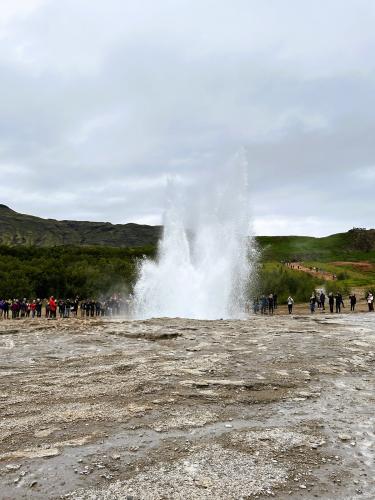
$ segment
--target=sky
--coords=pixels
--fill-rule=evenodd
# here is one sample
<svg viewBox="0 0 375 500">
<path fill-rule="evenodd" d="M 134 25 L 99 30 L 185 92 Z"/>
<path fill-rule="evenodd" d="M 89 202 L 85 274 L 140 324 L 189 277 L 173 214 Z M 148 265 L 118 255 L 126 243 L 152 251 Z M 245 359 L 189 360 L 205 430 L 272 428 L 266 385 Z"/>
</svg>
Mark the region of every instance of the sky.
<svg viewBox="0 0 375 500">
<path fill-rule="evenodd" d="M 240 150 L 245 152 L 249 171 L 249 192 L 256 235 L 300 234 L 317 236 L 326 235 L 356 227 L 375 227 L 375 2 L 371 0 L 65 0 L 0 0 L 0 202 L 20 212 L 48 218 L 158 224 L 162 221 L 167 180 L 175 177 L 190 187 L 209 178 L 225 183 L 219 172 Z"/>
</svg>

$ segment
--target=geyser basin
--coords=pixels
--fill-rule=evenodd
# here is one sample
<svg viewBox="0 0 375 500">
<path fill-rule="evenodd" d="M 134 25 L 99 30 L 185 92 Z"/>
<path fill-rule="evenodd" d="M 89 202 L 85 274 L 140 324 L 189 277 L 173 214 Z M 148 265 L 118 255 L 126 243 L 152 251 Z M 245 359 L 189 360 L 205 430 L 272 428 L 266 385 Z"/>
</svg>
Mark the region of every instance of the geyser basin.
<svg viewBox="0 0 375 500">
<path fill-rule="evenodd" d="M 215 180 L 208 179 L 193 188 L 182 188 L 178 181 L 170 182 L 168 188 L 168 205 L 164 218 L 164 233 L 159 245 L 157 261 L 146 260 L 140 265 L 138 282 L 135 287 L 134 302 L 134 314 L 136 318 L 165 317 L 181 317 L 202 319 L 239 318 L 243 316 L 251 277 L 254 258 L 253 239 L 250 235 L 250 219 L 246 170 L 247 166 L 244 161 L 237 161 L 227 166 L 226 171 L 219 172 Z"/>
</svg>

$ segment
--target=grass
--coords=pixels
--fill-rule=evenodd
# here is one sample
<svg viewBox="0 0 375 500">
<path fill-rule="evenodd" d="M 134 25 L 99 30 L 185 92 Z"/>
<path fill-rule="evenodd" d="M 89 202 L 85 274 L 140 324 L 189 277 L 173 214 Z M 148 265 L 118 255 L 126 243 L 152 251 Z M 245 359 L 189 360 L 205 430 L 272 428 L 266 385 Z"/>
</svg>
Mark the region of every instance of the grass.
<svg viewBox="0 0 375 500">
<path fill-rule="evenodd" d="M 375 251 L 366 252 L 354 249 L 353 244 L 352 235 L 349 233 L 340 233 L 326 237 L 320 238 L 297 236 L 265 236 L 257 237 L 257 242 L 261 250 L 264 261 L 274 261 L 278 262 L 287 261 L 310 261 L 323 263 L 339 261 L 367 261 L 375 263 Z"/>
<path fill-rule="evenodd" d="M 283 297 L 289 293 L 294 294 L 296 301 L 307 301 L 306 294 L 311 286 L 318 288 L 324 287 L 328 291 L 340 291 L 348 295 L 352 290 L 365 292 L 370 289 L 375 290 L 375 250 L 363 251 L 356 248 L 356 243 L 352 231 L 321 238 L 298 236 L 266 236 L 256 238 L 261 251 L 262 271 L 260 275 L 260 288 L 264 288 L 264 282 L 268 286 L 274 285 L 273 290 Z M 288 273 L 281 276 L 276 271 L 282 262 L 302 262 L 305 267 L 317 268 L 337 276 L 338 280 L 328 281 L 297 270 L 288 270 Z M 370 263 L 367 268 L 362 265 L 364 263 Z M 295 276 L 295 279 L 291 277 L 289 273 Z"/>
</svg>

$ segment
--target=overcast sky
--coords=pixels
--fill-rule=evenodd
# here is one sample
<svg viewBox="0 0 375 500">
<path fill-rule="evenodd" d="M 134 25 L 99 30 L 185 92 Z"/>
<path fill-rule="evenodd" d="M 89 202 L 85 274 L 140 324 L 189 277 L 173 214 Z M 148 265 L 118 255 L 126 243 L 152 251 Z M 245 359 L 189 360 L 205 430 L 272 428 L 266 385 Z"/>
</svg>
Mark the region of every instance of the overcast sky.
<svg viewBox="0 0 375 500">
<path fill-rule="evenodd" d="M 18 211 L 50 218 L 158 224 L 162 219 L 167 178 L 176 175 L 188 184 L 199 183 L 203 173 L 212 175 L 243 147 L 248 158 L 255 233 L 325 235 L 358 226 L 375 227 L 375 0 L 0 0 L 0 202 Z"/>
</svg>

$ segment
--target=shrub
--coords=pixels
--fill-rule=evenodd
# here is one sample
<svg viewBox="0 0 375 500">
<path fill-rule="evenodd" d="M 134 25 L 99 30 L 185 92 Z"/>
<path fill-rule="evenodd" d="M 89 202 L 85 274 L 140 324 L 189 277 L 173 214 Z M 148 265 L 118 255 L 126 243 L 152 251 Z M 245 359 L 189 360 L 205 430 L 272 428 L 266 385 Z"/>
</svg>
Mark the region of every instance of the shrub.
<svg viewBox="0 0 375 500">
<path fill-rule="evenodd" d="M 296 302 L 304 302 L 308 301 L 312 293 L 319 284 L 316 278 L 314 278 L 308 274 L 302 272 L 290 270 L 281 265 L 275 268 L 270 268 L 264 267 L 260 270 L 259 275 L 258 285 L 255 290 L 255 295 L 259 295 L 273 293 L 277 293 L 279 303 L 286 303 L 288 296 L 291 295 Z"/>
<path fill-rule="evenodd" d="M 325 285 L 326 293 L 332 293 L 335 295 L 336 293 L 340 293 L 344 296 L 345 295 L 349 295 L 351 292 L 350 286 L 346 283 L 344 283 L 336 281 L 327 281 Z"/>
</svg>

